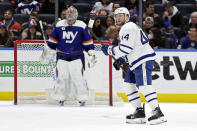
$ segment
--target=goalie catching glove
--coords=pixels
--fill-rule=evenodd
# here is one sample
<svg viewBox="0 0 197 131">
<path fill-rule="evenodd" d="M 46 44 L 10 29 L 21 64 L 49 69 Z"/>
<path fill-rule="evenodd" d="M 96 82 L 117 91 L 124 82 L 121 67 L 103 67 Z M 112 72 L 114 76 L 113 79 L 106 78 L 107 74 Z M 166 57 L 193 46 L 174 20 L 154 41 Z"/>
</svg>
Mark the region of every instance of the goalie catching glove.
<svg viewBox="0 0 197 131">
<path fill-rule="evenodd" d="M 95 51 L 93 50 L 89 50 L 88 53 L 88 57 L 89 55 L 88 60 L 88 67 L 90 68 L 94 67 L 97 61 L 97 56 L 96 58 Z"/>
<path fill-rule="evenodd" d="M 55 61 L 56 57 L 56 51 L 50 48 L 46 45 L 45 44 L 41 57 L 40 55 L 40 60 L 41 64 L 47 64 L 53 61 Z"/>
</svg>

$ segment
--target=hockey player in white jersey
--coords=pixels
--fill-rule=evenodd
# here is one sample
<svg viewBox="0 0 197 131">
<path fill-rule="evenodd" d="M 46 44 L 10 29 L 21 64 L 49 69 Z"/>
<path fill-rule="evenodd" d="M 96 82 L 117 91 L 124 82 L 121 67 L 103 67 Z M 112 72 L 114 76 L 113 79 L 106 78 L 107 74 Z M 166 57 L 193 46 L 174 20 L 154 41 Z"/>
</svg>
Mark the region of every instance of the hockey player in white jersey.
<svg viewBox="0 0 197 131">
<path fill-rule="evenodd" d="M 83 72 L 85 69 L 85 61 L 83 51 L 85 50 L 91 58 L 91 62 L 95 65 L 96 59 L 94 49 L 93 41 L 91 35 L 89 34 L 87 25 L 83 22 L 79 20 L 77 20 L 78 14 L 78 13 L 77 9 L 72 6 L 66 10 L 66 19 L 58 22 L 54 30 L 50 36 L 48 42 L 48 50 L 55 50 L 57 53 L 57 67 L 56 65 L 57 76 L 54 93 L 52 93 L 55 100 L 56 100 L 61 104 L 59 105 L 63 105 L 67 98 L 69 93 L 70 93 L 70 89 L 66 86 L 66 81 L 70 81 L 74 86 L 74 88 L 76 92 L 77 99 L 82 107 L 85 103 L 87 101 L 88 93 L 88 92 L 85 81 L 83 77 Z M 50 62 L 52 58 L 50 55 L 53 53 L 48 53 L 50 54 L 47 54 L 45 58 L 46 58 L 45 63 Z"/>
<path fill-rule="evenodd" d="M 102 47 L 102 50 L 105 55 L 111 55 L 118 59 L 117 61 L 120 66 L 127 61 L 130 65 L 130 66 L 126 74 L 124 81 L 124 86 L 128 99 L 132 105 L 135 109 L 135 113 L 126 116 L 126 122 L 132 124 L 134 123 L 139 124 L 146 123 L 145 115 L 144 106 L 141 105 L 139 93 L 142 93 L 145 97 L 152 110 L 153 115 L 147 119 L 150 124 L 157 124 L 165 122 L 164 116 L 159 106 L 157 98 L 157 94 L 152 85 L 152 70 L 154 63 L 155 58 L 156 60 L 156 55 L 154 51 L 149 44 L 149 40 L 148 39 L 140 27 L 139 27 L 134 23 L 129 21 L 129 16 L 130 18 L 129 12 L 124 6 L 115 10 L 114 14 L 116 25 L 121 27 L 119 34 L 120 42 L 119 46 L 112 46 L 106 45 Z M 133 71 L 135 75 L 129 76 L 132 74 L 131 71 Z"/>
</svg>

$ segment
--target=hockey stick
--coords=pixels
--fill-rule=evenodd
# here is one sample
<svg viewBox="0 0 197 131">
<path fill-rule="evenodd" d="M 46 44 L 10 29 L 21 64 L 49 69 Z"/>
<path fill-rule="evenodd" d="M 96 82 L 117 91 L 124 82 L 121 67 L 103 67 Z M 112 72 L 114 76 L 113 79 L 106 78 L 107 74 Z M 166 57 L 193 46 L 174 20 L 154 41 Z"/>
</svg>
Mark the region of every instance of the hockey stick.
<svg viewBox="0 0 197 131">
<path fill-rule="evenodd" d="M 126 74 L 126 73 L 128 69 L 126 71 L 123 66 L 120 65 L 116 62 L 120 69 Z M 113 60 L 116 61 L 117 61 L 117 58 L 116 60 L 114 56 L 112 56 Z"/>
<path fill-rule="evenodd" d="M 94 43 L 95 48 L 98 48 L 95 50 L 99 49 L 97 50 L 101 50 L 102 46 L 105 44 L 113 45 L 108 41 L 101 41 L 97 40 L 99 41 L 94 41 L 95 45 Z M 127 71 L 128 70 L 124 69 L 124 67 L 120 65 L 118 65 L 123 72 L 126 73 Z M 118 61 L 117 60 L 113 55 L 112 58 L 114 61 Z M 98 46 L 99 45 L 101 46 Z"/>
<path fill-rule="evenodd" d="M 47 44 L 45 36 L 43 26 L 41 19 L 39 22 L 41 28 L 42 35 L 44 40 L 44 49 L 43 50 L 44 50 L 45 48 L 48 48 L 46 46 Z M 51 62 L 48 63 L 49 64 L 50 72 L 53 79 L 55 81 L 56 80 L 56 74 L 55 74 L 55 71 L 53 70 L 53 66 Z M 44 51 L 43 51 L 44 52 Z"/>
</svg>

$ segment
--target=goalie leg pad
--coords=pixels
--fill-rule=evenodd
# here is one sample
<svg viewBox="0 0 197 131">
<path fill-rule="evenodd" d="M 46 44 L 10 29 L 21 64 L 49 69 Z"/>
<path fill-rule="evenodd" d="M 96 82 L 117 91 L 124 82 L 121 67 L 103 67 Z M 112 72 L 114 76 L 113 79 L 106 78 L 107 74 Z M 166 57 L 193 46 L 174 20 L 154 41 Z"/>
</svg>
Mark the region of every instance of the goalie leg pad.
<svg viewBox="0 0 197 131">
<path fill-rule="evenodd" d="M 77 98 L 77 100 L 83 102 L 83 101 L 87 101 L 88 97 L 88 91 L 86 86 L 84 77 L 83 76 L 83 67 L 82 63 L 80 59 L 79 59 L 69 62 L 69 68 L 71 80 L 74 86 L 76 92 Z"/>
<path fill-rule="evenodd" d="M 66 80 L 62 79 L 62 80 L 58 78 L 57 78 L 55 83 L 56 83 L 54 88 L 51 94 L 52 98 L 58 101 L 65 101 L 68 96 L 68 95 L 70 91 L 69 87 L 66 88 L 65 85 L 66 84 Z"/>
<path fill-rule="evenodd" d="M 67 61 L 59 60 L 58 60 L 56 68 L 57 68 L 58 72 L 58 76 L 56 80 L 55 79 L 55 84 L 54 89 L 52 93 L 52 96 L 55 100 L 60 101 L 65 101 L 68 96 L 70 93 L 70 87 L 68 85 L 70 84 L 68 84 L 70 77 L 69 79 L 69 75 L 68 62 Z"/>
</svg>

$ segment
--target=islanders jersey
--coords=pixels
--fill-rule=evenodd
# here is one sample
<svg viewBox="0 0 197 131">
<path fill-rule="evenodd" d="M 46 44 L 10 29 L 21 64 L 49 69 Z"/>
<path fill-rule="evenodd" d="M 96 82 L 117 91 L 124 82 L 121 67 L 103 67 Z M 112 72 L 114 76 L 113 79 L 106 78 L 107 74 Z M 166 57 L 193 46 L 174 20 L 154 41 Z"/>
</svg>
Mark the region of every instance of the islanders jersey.
<svg viewBox="0 0 197 131">
<path fill-rule="evenodd" d="M 79 20 L 75 20 L 77 21 L 72 25 L 68 25 L 66 20 L 62 20 L 58 22 L 54 30 L 50 36 L 48 42 L 48 46 L 53 49 L 56 49 L 57 51 L 57 56 L 60 60 L 61 59 L 67 60 L 68 58 L 73 59 L 71 58 L 77 57 L 81 55 L 83 56 L 83 52 L 84 50 L 87 51 L 93 49 L 94 49 L 93 41 L 91 35 L 89 34 L 87 25 L 83 22 Z"/>
<path fill-rule="evenodd" d="M 37 1 L 33 0 L 29 0 L 31 1 L 27 4 L 23 1 L 18 4 L 17 11 L 16 12 L 20 14 L 27 14 L 28 15 L 32 13 L 33 12 L 39 12 L 40 8 L 40 5 Z"/>
<path fill-rule="evenodd" d="M 124 24 L 121 29 L 119 33 L 120 43 L 119 45 L 113 48 L 114 53 L 116 58 L 118 58 L 126 55 L 128 59 L 130 66 L 130 70 L 132 70 L 139 66 L 141 64 L 147 61 L 156 59 L 156 55 L 154 51 L 149 44 L 149 40 L 141 28 L 139 28 L 136 24 L 132 22 L 127 22 L 129 23 Z"/>
<path fill-rule="evenodd" d="M 19 23 L 14 20 L 13 19 L 9 25 L 6 25 L 8 30 L 13 32 L 15 37 L 14 39 L 16 40 L 20 35 L 21 29 L 21 27 Z M 3 20 L 4 25 L 5 24 L 5 20 Z"/>
</svg>

